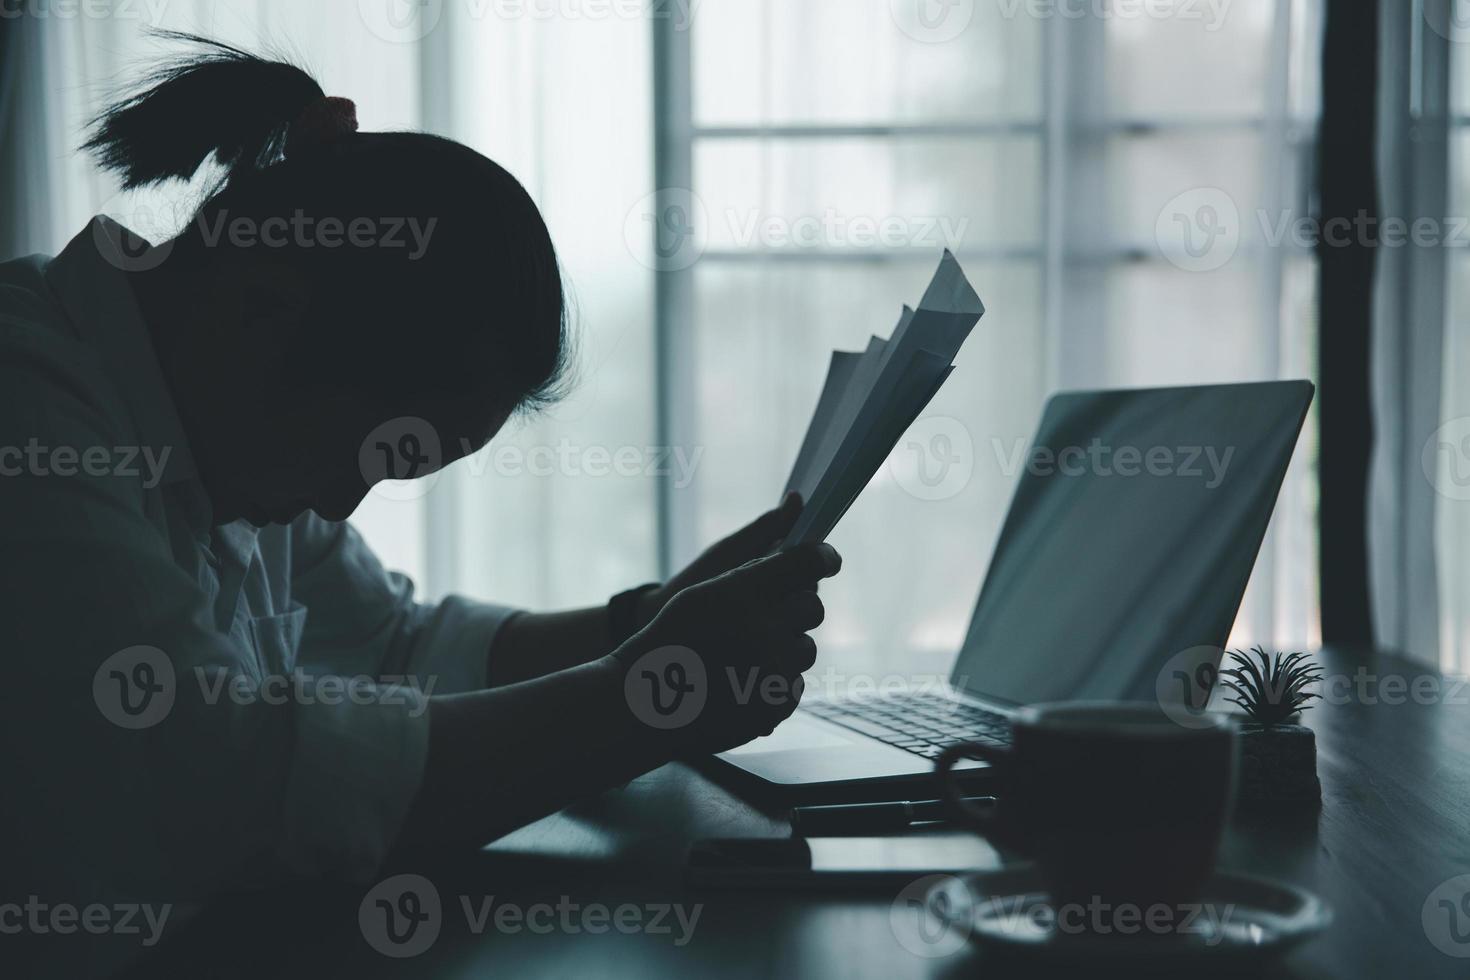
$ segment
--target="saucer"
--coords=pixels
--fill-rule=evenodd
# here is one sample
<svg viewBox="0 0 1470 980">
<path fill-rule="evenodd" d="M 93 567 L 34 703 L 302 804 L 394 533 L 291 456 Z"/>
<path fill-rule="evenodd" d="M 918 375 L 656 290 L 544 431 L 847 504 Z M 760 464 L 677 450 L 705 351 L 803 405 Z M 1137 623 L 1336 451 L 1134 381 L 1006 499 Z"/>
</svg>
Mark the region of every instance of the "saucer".
<svg viewBox="0 0 1470 980">
<path fill-rule="evenodd" d="M 1144 907 L 1093 905 L 1053 909 L 1038 868 L 1028 864 L 943 879 L 929 892 L 926 903 L 931 913 L 951 929 L 966 930 L 971 941 L 984 948 L 1034 960 L 1139 960 L 1197 963 L 1269 959 L 1278 956 L 1326 929 L 1333 917 L 1326 903 L 1305 890 L 1262 878 L 1217 872 L 1206 882 L 1199 900 L 1188 905 Z"/>
</svg>

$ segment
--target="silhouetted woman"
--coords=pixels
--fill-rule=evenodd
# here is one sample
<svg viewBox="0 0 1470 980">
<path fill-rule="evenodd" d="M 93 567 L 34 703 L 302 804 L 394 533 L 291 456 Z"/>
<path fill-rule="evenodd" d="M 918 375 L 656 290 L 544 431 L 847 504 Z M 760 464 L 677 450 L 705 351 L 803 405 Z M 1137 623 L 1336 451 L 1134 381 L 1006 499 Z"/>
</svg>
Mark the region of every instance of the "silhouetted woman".
<svg viewBox="0 0 1470 980">
<path fill-rule="evenodd" d="M 840 562 L 826 545 L 764 557 L 792 524 L 801 503 L 794 498 L 715 546 L 670 582 L 633 590 L 596 609 L 536 615 L 465 600 L 417 604 L 405 579 L 387 573 L 345 520 L 377 479 L 423 475 L 483 447 L 511 416 L 555 397 L 569 355 L 557 254 L 534 202 L 503 168 L 460 144 L 420 133 L 359 133 L 352 103 L 330 97 L 301 69 L 179 34 L 199 50 L 102 115 L 87 145 L 129 188 L 192 176 L 208 158 L 224 167 L 222 184 L 174 240 L 152 244 L 99 217 L 55 258 L 36 256 L 0 265 L 0 585 L 13 703 L 2 716 L 6 890 L 183 900 L 296 874 L 370 881 L 392 852 L 474 845 L 680 756 L 725 749 L 769 731 L 794 709 L 822 611 L 815 588 Z"/>
</svg>

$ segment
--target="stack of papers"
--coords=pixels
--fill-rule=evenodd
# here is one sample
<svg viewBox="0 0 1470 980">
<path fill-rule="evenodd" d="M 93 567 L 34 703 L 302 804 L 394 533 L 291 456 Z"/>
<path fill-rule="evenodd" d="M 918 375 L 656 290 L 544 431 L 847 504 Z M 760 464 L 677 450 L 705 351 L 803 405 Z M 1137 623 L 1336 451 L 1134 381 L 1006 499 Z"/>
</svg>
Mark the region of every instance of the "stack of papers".
<svg viewBox="0 0 1470 980">
<path fill-rule="evenodd" d="M 799 492 L 806 506 L 784 545 L 824 540 L 952 372 L 954 356 L 986 310 L 952 254 L 947 250 L 917 310 L 906 307 L 890 339 L 872 338 L 863 352 L 834 351 L 826 382 L 786 489 Z"/>
</svg>

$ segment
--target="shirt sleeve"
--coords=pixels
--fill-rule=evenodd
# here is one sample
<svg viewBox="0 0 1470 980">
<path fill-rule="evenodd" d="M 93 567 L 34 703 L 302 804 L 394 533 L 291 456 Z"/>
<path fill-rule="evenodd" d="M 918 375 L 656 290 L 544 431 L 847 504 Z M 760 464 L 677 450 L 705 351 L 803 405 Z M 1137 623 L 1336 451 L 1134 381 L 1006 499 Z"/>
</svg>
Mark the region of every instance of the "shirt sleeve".
<svg viewBox="0 0 1470 980">
<path fill-rule="evenodd" d="M 292 524 L 292 587 L 296 598 L 307 606 L 308 613 L 299 660 L 304 667 L 347 676 L 365 675 L 413 688 L 428 695 L 475 691 L 487 686 L 487 662 L 500 629 L 518 610 L 452 596 L 437 603 L 416 603 L 412 581 L 400 574 L 387 572 L 357 531 L 345 522 L 328 522 L 309 511 Z"/>
<path fill-rule="evenodd" d="M 7 893 L 49 895 L 55 902 L 98 893 L 180 903 L 302 875 L 361 880 L 376 873 L 416 792 L 426 758 L 428 723 L 422 693 L 371 683 L 347 697 L 323 687 L 341 680 L 320 676 L 307 688 L 261 696 L 262 664 L 216 625 L 206 587 L 173 561 L 172 549 L 195 543 L 173 541 L 147 516 L 158 500 L 123 465 L 78 467 L 78 459 L 121 461 L 138 439 L 117 421 L 127 417 L 89 348 L 65 340 L 17 342 L 0 329 L 0 605 L 6 673 L 0 735 L 8 749 L 0 760 Z M 465 648 L 493 634 L 495 615 L 464 609 L 420 610 L 402 602 L 379 614 L 373 629 L 355 620 L 386 668 L 442 670 L 460 685 L 475 679 L 453 640 L 428 641 L 430 625 L 449 632 L 460 622 L 483 622 Z M 328 549 L 357 579 L 371 579 L 366 549 Z M 341 612 L 324 616 L 343 645 L 351 638 Z"/>
</svg>

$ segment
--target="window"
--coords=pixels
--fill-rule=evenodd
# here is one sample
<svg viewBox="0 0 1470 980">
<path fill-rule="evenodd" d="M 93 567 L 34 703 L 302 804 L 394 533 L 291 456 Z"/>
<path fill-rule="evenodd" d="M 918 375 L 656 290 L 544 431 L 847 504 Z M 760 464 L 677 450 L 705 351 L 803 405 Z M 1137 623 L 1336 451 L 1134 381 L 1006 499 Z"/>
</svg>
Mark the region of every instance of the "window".
<svg viewBox="0 0 1470 980">
<path fill-rule="evenodd" d="M 429 596 L 451 591 L 540 607 L 593 603 L 675 565 L 777 502 L 834 347 L 858 348 L 919 296 L 943 247 L 953 247 L 990 309 L 961 355 L 956 375 L 834 535 L 848 567 L 824 592 L 831 612 L 820 636 L 829 663 L 870 673 L 941 671 L 960 638 L 1044 398 L 1055 389 L 1312 376 L 1316 271 L 1311 251 L 1277 235 L 1282 221 L 1307 214 L 1315 126 L 1319 0 L 1160 4 L 1021 0 L 706 0 L 564 17 L 553 5 L 443 4 L 431 29 L 395 31 L 312 4 L 188 0 L 168 5 L 162 26 L 299 52 L 331 92 L 357 99 L 365 127 L 425 127 L 465 141 L 507 165 L 542 206 L 566 266 L 581 344 L 581 385 L 570 401 L 498 438 L 486 451 L 423 485 L 375 492 L 353 518 L 390 564 L 413 573 Z M 59 24 L 47 33 L 65 126 L 50 134 L 49 153 L 68 162 L 53 250 L 99 206 L 128 222 L 136 203 L 111 199 L 70 148 L 107 82 L 159 49 L 141 40 L 144 23 L 115 19 Z M 1316 640 L 1313 439 L 1308 429 L 1242 611 L 1235 642 Z M 950 466 L 937 490 L 921 480 L 917 466 Z M 944 450 L 924 459 L 911 446 Z"/>
<path fill-rule="evenodd" d="M 944 5 L 894 0 L 704 0 L 690 32 L 665 31 L 663 84 L 690 86 L 687 116 L 667 119 L 660 181 L 694 223 L 698 248 L 665 265 L 661 277 L 669 364 L 662 407 L 675 441 L 704 451 L 697 481 L 666 493 L 671 552 L 677 561 L 777 498 L 835 346 L 858 350 L 871 333 L 888 333 L 903 303 L 917 300 L 943 246 L 954 249 L 990 309 L 959 358 L 959 370 L 905 442 L 954 448 L 952 464 L 970 471 L 939 496 L 918 487 L 902 446 L 844 520 L 833 539 L 848 560 L 843 576 L 824 588 L 830 616 L 820 635 L 826 658 L 850 672 L 944 671 L 964 629 L 1017 474 L 1013 459 L 1032 433 L 1046 395 L 1056 389 L 1311 377 L 1313 370 L 1315 265 L 1311 251 L 1276 236 L 1281 220 L 1306 216 L 1316 114 L 1318 4 L 1304 0 L 1228 5 L 1218 20 L 1202 5 L 1180 3 L 1170 16 L 1147 16 L 1136 5 L 981 2 Z M 1308 642 L 1316 640 L 1313 439 L 1309 429 L 1286 487 L 1232 641 Z"/>
</svg>

